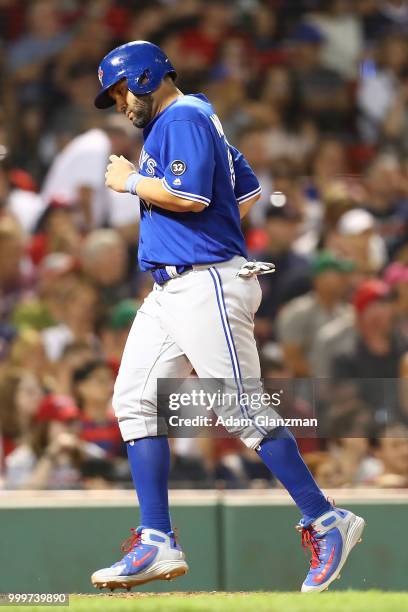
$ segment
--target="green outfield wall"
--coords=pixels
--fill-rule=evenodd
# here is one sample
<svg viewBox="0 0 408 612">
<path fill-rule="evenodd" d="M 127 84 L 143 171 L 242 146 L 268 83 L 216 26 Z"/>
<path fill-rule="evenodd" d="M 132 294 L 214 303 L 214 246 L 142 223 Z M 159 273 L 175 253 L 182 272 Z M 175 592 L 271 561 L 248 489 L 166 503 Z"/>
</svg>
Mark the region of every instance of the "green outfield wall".
<svg viewBox="0 0 408 612">
<path fill-rule="evenodd" d="M 293 527 L 299 518 L 297 511 L 284 492 L 278 491 L 241 492 L 231 493 L 195 491 L 184 491 L 171 494 L 173 523 L 180 532 L 180 540 L 188 556 L 191 572 L 176 581 L 151 583 L 139 589 L 145 591 L 279 590 L 284 591 L 298 590 L 308 565 L 308 560 L 300 545 L 300 537 Z M 0 592 L 93 592 L 88 578 L 93 570 L 109 565 L 120 558 L 120 543 L 128 534 L 130 527 L 138 525 L 138 510 L 133 493 L 126 491 L 104 492 L 13 493 L 0 492 Z M 353 491 L 331 492 L 339 506 L 346 506 L 364 516 L 367 522 L 363 543 L 356 548 L 342 574 L 342 579 L 333 588 L 408 590 L 408 533 L 406 527 L 408 512 L 408 493 L 404 491 Z"/>
</svg>

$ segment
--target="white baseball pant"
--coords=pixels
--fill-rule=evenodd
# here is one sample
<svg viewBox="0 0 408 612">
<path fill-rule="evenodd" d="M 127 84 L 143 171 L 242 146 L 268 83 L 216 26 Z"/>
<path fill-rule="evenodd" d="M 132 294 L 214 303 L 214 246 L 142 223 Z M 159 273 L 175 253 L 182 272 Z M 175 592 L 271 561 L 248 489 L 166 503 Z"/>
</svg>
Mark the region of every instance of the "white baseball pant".
<svg viewBox="0 0 408 612">
<path fill-rule="evenodd" d="M 162 286 L 156 284 L 139 309 L 128 336 L 114 390 L 113 405 L 124 441 L 157 435 L 157 379 L 176 378 L 185 379 L 194 369 L 199 378 L 231 380 L 236 382 L 239 388 L 245 388 L 245 380 L 258 381 L 254 386 L 262 392 L 259 357 L 254 336 L 254 316 L 261 302 L 262 292 L 257 277 L 242 278 L 237 275 L 246 258 L 237 256 L 230 260 L 212 265 L 196 265 L 191 271 L 170 280 Z M 256 448 L 265 436 L 265 430 L 249 428 L 242 431 L 239 436 L 248 447 Z"/>
</svg>

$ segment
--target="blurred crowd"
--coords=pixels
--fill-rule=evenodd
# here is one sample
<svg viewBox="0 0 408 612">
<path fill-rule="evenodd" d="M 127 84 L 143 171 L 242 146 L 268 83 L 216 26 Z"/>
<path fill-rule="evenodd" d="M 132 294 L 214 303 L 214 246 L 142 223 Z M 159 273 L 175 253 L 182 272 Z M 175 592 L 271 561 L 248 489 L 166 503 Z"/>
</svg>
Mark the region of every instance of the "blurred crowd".
<svg viewBox="0 0 408 612">
<path fill-rule="evenodd" d="M 407 0 L 151 0 L 0 0 L 0 484 L 6 489 L 131 487 L 125 451 L 111 406 L 112 391 L 126 337 L 138 308 L 152 286 L 151 278 L 137 270 L 138 198 L 106 190 L 103 176 L 110 153 L 138 160 L 142 137 L 124 117 L 94 109 L 93 100 L 98 89 L 97 66 L 107 51 L 124 42 L 141 38 L 161 45 L 177 68 L 179 88 L 186 93 L 203 92 L 212 100 L 230 142 L 243 151 L 264 188 L 260 200 L 243 222 L 250 257 L 276 263 L 276 273 L 260 277 L 264 298 L 254 323 L 266 389 L 286 388 L 283 414 L 319 417 L 318 431 L 298 432 L 299 444 L 321 487 L 363 486 L 408 487 L 408 4 Z M 171 483 L 175 487 L 278 487 L 260 462 L 235 439 L 172 439 Z"/>
</svg>

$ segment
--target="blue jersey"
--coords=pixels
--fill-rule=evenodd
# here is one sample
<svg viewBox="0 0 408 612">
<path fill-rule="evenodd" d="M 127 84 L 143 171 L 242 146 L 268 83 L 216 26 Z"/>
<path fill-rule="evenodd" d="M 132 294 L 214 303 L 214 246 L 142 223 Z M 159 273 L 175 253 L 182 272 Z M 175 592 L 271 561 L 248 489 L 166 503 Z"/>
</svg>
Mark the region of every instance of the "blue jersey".
<svg viewBox="0 0 408 612">
<path fill-rule="evenodd" d="M 174 195 L 204 204 L 206 208 L 201 212 L 171 212 L 141 200 L 141 213 L 139 251 L 139 265 L 142 270 L 148 270 L 161 265 L 180 265 L 209 264 L 228 260 L 237 255 L 247 257 L 245 243 L 240 224 L 239 205 L 260 192 L 260 185 L 252 170 L 241 153 L 227 142 L 220 122 L 212 106 L 203 94 L 182 96 L 168 106 L 144 128 L 144 143 L 139 162 L 139 171 L 143 176 L 161 178 L 164 189 Z"/>
</svg>

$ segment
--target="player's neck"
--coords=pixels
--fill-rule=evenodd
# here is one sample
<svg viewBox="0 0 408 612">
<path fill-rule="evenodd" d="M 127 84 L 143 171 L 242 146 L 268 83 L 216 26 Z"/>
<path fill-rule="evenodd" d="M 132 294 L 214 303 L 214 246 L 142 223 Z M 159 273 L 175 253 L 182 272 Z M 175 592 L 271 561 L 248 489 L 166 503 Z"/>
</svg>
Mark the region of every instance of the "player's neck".
<svg viewBox="0 0 408 612">
<path fill-rule="evenodd" d="M 179 89 L 175 88 L 167 94 L 167 92 L 160 101 L 159 101 L 155 115 L 155 117 L 157 116 L 162 112 L 171 104 L 180 97 L 184 95 Z"/>
</svg>

